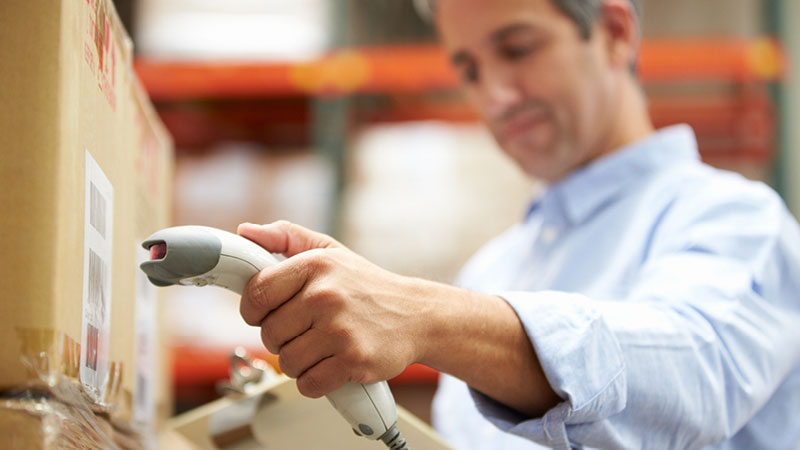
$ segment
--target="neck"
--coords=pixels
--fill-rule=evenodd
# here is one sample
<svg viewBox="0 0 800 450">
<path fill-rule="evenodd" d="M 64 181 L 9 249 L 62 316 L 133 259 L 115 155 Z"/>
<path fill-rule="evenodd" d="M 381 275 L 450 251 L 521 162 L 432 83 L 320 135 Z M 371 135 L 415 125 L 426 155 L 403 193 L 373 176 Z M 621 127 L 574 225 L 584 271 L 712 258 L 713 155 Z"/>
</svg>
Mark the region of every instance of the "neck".
<svg viewBox="0 0 800 450">
<path fill-rule="evenodd" d="M 608 132 L 600 144 L 598 155 L 608 154 L 648 136 L 653 133 L 654 129 L 647 107 L 645 96 L 640 86 L 633 76 L 629 75 L 623 81 L 623 87 L 620 92 L 616 108 L 611 120 Z"/>
</svg>

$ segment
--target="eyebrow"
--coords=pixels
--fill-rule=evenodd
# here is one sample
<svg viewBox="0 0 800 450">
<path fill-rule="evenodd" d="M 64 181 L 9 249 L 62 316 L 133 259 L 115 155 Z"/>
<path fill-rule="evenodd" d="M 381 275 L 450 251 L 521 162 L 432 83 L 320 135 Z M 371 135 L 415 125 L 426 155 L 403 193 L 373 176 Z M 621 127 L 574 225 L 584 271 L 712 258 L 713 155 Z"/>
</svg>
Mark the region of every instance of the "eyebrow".
<svg viewBox="0 0 800 450">
<path fill-rule="evenodd" d="M 503 27 L 491 33 L 489 37 L 489 42 L 496 43 L 505 39 L 517 33 L 524 31 L 528 31 L 533 28 L 530 24 L 522 23 L 515 23 Z"/>
<path fill-rule="evenodd" d="M 492 32 L 487 40 L 493 44 L 500 42 L 517 33 L 525 31 L 529 31 L 533 29 L 532 25 L 525 23 L 512 23 L 511 25 L 507 25 Z M 471 59 L 468 52 L 465 50 L 459 50 L 450 57 L 450 62 L 455 66 L 466 63 Z"/>
<path fill-rule="evenodd" d="M 503 27 L 493 32 L 489 35 L 488 41 L 494 44 L 500 42 L 517 33 L 534 29 L 530 24 L 522 23 L 515 23 Z M 451 55 L 451 63 L 454 65 L 458 65 L 466 63 L 471 59 L 469 53 L 465 50 L 460 50 Z"/>
</svg>

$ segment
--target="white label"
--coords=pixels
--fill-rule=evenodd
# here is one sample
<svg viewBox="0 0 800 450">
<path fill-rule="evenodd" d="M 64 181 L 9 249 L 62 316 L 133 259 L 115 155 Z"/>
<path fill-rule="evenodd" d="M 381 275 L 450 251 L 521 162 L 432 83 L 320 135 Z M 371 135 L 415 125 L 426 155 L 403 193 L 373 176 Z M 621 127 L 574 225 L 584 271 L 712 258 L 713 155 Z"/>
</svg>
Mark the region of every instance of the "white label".
<svg viewBox="0 0 800 450">
<path fill-rule="evenodd" d="M 152 285 L 145 274 L 139 268 L 139 264 L 150 259 L 149 252 L 137 244 L 135 319 L 135 369 L 136 376 L 134 388 L 133 411 L 133 420 L 141 427 L 144 435 L 148 435 L 147 431 L 151 431 L 154 421 L 156 409 L 155 374 L 157 367 L 158 350 L 157 345 L 158 341 L 157 330 L 158 319 L 156 297 L 156 287 Z"/>
<path fill-rule="evenodd" d="M 86 184 L 85 191 L 84 255 L 80 379 L 92 399 L 99 403 L 104 403 L 104 395 L 108 381 L 111 293 L 113 206 L 113 186 L 87 149 L 85 155 Z"/>
</svg>

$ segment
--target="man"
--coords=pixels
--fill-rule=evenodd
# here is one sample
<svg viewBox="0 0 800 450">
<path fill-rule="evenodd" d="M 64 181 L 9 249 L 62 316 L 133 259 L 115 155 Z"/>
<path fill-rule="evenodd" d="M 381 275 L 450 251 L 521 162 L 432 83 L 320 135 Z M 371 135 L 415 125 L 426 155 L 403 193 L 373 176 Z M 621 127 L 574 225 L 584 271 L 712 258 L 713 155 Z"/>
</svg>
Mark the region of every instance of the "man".
<svg viewBox="0 0 800 450">
<path fill-rule="evenodd" d="M 527 173 L 550 182 L 547 191 L 533 203 L 525 221 L 488 244 L 466 265 L 457 287 L 399 276 L 374 266 L 329 237 L 285 222 L 262 226 L 242 224 L 240 234 L 289 259 L 255 276 L 242 298 L 241 314 L 249 324 L 261 327 L 263 341 L 304 395 L 319 397 L 347 382 L 374 382 L 391 378 L 416 361 L 444 372 L 433 409 L 437 429 L 457 448 L 536 448 L 536 443 L 556 448 L 796 448 L 800 436 L 800 230 L 776 194 L 764 186 L 699 163 L 693 133 L 685 125 L 654 132 L 633 70 L 639 38 L 636 14 L 628 0 L 438 0 L 435 11 L 436 24 L 469 93 L 504 151 Z"/>
</svg>

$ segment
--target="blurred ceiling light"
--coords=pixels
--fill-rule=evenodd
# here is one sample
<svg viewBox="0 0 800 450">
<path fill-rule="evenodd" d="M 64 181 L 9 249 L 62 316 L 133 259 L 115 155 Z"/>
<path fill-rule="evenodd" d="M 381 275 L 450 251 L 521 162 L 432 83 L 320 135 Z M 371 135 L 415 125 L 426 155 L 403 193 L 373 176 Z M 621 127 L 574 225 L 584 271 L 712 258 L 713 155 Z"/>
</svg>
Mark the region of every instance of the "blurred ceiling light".
<svg viewBox="0 0 800 450">
<path fill-rule="evenodd" d="M 155 59 L 210 60 L 268 60 L 295 61 L 313 59 L 328 49 L 330 38 L 330 26 L 328 0 L 306 0 L 289 2 L 284 0 L 211 2 L 207 0 L 146 0 L 141 3 L 137 12 L 136 45 L 139 53 Z"/>
</svg>

